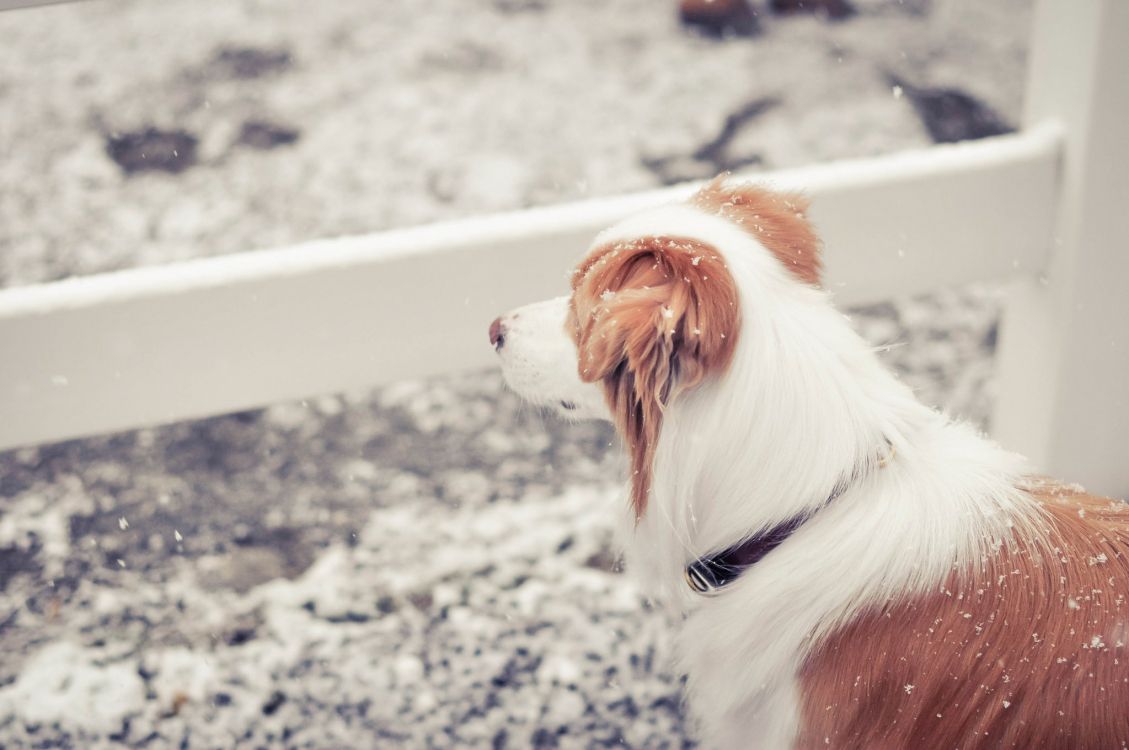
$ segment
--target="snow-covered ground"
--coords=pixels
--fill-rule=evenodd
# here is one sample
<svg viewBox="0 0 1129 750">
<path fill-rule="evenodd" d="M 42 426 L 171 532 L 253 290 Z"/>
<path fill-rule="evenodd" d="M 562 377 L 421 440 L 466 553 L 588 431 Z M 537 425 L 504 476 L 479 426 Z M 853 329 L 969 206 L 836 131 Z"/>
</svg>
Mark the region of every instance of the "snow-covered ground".
<svg viewBox="0 0 1129 750">
<path fill-rule="evenodd" d="M 520 405 L 491 371 L 323 398 L 192 423 L 0 454 L 0 747 L 15 747 L 674 747 L 690 744 L 668 646 L 673 621 L 640 599 L 608 545 L 622 461 L 608 426 L 563 424 Z M 0 13 L 0 285 L 10 285 L 643 188 L 739 165 L 774 167 L 925 145 L 940 130 L 1017 122 L 1029 10 L 1027 0 L 854 0 L 859 14 L 843 22 L 762 14 L 759 36 L 716 41 L 691 34 L 677 24 L 674 4 L 640 0 L 444 0 L 426 5 L 342 0 L 314 12 L 298 1 L 240 3 L 120 0 Z M 853 310 L 857 324 L 924 399 L 983 422 L 989 407 L 997 296 L 975 288 Z"/>
</svg>

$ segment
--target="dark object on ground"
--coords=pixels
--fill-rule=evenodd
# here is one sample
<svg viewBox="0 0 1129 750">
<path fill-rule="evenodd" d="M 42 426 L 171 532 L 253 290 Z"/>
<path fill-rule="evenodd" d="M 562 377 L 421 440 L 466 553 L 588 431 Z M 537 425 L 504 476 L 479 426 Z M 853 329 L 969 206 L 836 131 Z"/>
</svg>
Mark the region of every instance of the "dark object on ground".
<svg viewBox="0 0 1129 750">
<path fill-rule="evenodd" d="M 760 30 L 756 15 L 747 0 L 680 0 L 680 19 L 682 23 L 715 38 L 730 36 L 753 36 Z"/>
<path fill-rule="evenodd" d="M 846 0 L 770 0 L 769 6 L 772 11 L 779 15 L 788 15 L 802 13 L 823 13 L 829 18 L 835 20 L 843 20 L 856 14 L 855 8 Z"/>
<path fill-rule="evenodd" d="M 545 10 L 547 6 L 547 0 L 495 0 L 494 5 L 501 12 L 509 14 L 513 14 L 527 12 L 540 12 Z"/>
<path fill-rule="evenodd" d="M 761 154 L 732 154 L 731 143 L 743 127 L 779 103 L 776 99 L 769 97 L 752 100 L 728 115 L 718 135 L 700 146 L 688 156 L 642 157 L 642 163 L 666 184 L 675 184 L 689 180 L 710 178 L 720 172 L 731 171 L 763 163 Z"/>
<path fill-rule="evenodd" d="M 112 134 L 108 137 L 106 147 L 108 155 L 120 166 L 127 175 L 143 171 L 163 171 L 178 174 L 196 163 L 198 138 L 184 130 L 162 130 L 151 125 L 143 129 L 126 133 Z"/>
<path fill-rule="evenodd" d="M 262 707 L 262 713 L 269 716 L 275 713 L 286 701 L 286 695 L 281 692 L 276 690 L 271 695 Z"/>
<path fill-rule="evenodd" d="M 896 76 L 890 74 L 889 79 L 892 85 L 899 87 L 909 99 L 935 143 L 949 143 L 1001 135 L 1014 132 L 1014 128 L 987 105 L 965 92 L 954 89 L 917 87 L 902 80 Z"/>
<path fill-rule="evenodd" d="M 748 158 L 733 157 L 729 154 L 731 142 L 744 126 L 780 103 L 774 97 L 754 99 L 728 115 L 719 134 L 712 140 L 702 145 L 693 155 L 694 159 L 711 161 L 721 171 L 734 168 L 737 161 L 748 161 Z M 759 163 L 760 157 L 756 156 L 752 159 Z"/>
<path fill-rule="evenodd" d="M 262 49 L 251 47 L 223 47 L 216 52 L 209 66 L 214 77 L 218 78 L 249 79 L 261 77 L 268 74 L 279 73 L 289 68 L 293 61 L 290 51 L 284 48 L 272 49 Z"/>
<path fill-rule="evenodd" d="M 297 141 L 301 132 L 297 129 L 261 120 L 248 120 L 243 124 L 238 139 L 238 143 L 258 150 L 268 150 L 279 146 L 292 144 Z"/>
<path fill-rule="evenodd" d="M 21 573 L 37 573 L 42 569 L 35 558 L 40 550 L 35 547 L 24 549 L 14 546 L 0 548 L 0 592 L 6 588 L 10 579 Z M 0 619 L 0 627 L 6 621 L 6 617 Z"/>
</svg>

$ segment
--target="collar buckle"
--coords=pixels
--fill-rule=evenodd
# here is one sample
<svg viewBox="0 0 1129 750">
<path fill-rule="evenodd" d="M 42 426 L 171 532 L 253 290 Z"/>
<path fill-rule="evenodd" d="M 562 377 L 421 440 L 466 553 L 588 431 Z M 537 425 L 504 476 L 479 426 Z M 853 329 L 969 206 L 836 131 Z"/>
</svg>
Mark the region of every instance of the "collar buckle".
<svg viewBox="0 0 1129 750">
<path fill-rule="evenodd" d="M 734 580 L 736 576 L 726 577 L 719 575 L 719 571 L 715 569 L 716 562 L 711 559 L 699 559 L 690 563 L 684 570 L 684 579 L 692 591 L 707 596 L 713 596 L 719 593 L 722 588 Z"/>
</svg>

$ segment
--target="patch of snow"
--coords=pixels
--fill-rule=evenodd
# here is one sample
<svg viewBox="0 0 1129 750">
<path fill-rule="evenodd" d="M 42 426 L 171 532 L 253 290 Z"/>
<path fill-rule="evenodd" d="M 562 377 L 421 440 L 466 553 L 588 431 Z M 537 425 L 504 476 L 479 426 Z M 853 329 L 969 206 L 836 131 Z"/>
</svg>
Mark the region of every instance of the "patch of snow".
<svg viewBox="0 0 1129 750">
<path fill-rule="evenodd" d="M 207 652 L 180 647 L 148 653 L 141 660 L 146 672 L 152 675 L 149 679 L 149 686 L 156 694 L 156 698 L 162 710 L 173 710 L 181 700 L 203 703 L 219 685 L 213 658 Z"/>
<path fill-rule="evenodd" d="M 68 641 L 57 641 L 46 646 L 28 659 L 14 684 L 0 690 L 0 717 L 11 716 L 26 724 L 57 724 L 66 728 L 91 732 L 109 733 L 119 730 L 127 716 L 141 712 L 145 702 L 145 687 L 138 673 L 136 663 L 129 661 L 102 663 L 98 654 Z"/>
</svg>

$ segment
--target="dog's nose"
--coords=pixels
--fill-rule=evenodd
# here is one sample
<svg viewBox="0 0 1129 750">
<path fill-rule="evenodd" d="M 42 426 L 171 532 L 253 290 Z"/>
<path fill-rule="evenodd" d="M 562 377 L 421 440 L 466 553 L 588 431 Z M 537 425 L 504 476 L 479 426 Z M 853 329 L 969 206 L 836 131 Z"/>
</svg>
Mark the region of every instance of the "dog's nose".
<svg viewBox="0 0 1129 750">
<path fill-rule="evenodd" d="M 489 337 L 491 343 L 497 351 L 500 351 L 504 344 L 506 331 L 501 319 L 497 317 L 491 324 L 489 328 Z"/>
</svg>

